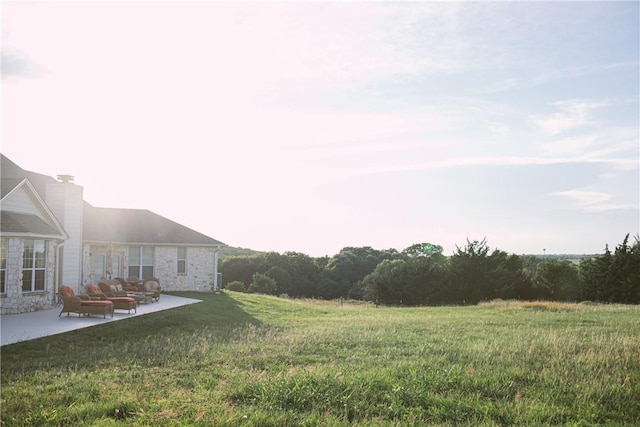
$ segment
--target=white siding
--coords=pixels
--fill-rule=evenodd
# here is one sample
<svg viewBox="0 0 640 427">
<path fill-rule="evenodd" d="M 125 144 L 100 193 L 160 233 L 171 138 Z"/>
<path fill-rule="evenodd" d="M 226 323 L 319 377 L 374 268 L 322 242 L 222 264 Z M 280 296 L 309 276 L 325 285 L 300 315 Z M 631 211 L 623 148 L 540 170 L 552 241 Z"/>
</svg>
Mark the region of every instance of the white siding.
<svg viewBox="0 0 640 427">
<path fill-rule="evenodd" d="M 33 196 L 28 193 L 24 186 L 21 186 L 6 197 L 2 202 L 2 211 L 36 215 L 43 217 L 41 209 L 37 207 L 33 200 Z"/>
<path fill-rule="evenodd" d="M 82 245 L 83 213 L 83 187 L 68 183 L 56 183 L 47 185 L 46 203 L 67 232 L 69 236 L 61 250 L 61 266 L 59 282 L 62 285 L 67 285 L 73 288 L 76 293 L 82 293 L 81 281 Z"/>
</svg>

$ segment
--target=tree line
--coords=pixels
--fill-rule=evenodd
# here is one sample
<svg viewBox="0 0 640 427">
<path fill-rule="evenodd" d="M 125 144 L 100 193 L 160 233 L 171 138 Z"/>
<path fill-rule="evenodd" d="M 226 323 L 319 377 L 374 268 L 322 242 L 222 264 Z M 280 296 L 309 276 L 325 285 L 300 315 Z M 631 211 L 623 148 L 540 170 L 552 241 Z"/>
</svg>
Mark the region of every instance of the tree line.
<svg viewBox="0 0 640 427">
<path fill-rule="evenodd" d="M 219 270 L 222 274 L 224 288 L 237 291 L 322 299 L 349 298 L 389 305 L 403 305 L 407 306 L 453 304 L 472 304 L 496 298 L 530 300 L 583 301 L 636 304 L 640 303 L 640 240 L 637 235 L 631 244 L 628 236 L 612 251 L 606 246 L 603 254 L 583 258 L 576 263 L 547 256 L 516 255 L 490 248 L 485 239 L 470 241 L 455 250 L 451 256 L 444 256 L 442 246 L 429 243 L 415 244 L 401 251 L 393 249 L 377 250 L 370 247 L 346 247 L 332 257 L 314 258 L 298 252 L 268 253 L 227 257 L 221 260 Z"/>
</svg>

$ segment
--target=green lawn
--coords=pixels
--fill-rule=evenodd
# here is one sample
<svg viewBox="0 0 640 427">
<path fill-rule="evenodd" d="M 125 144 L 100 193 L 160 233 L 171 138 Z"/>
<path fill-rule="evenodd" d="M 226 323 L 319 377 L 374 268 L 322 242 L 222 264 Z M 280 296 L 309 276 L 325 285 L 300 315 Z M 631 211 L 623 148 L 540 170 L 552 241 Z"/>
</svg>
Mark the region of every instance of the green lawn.
<svg viewBox="0 0 640 427">
<path fill-rule="evenodd" d="M 358 425 L 364 426 L 449 425 L 640 425 L 640 306 L 496 302 L 471 307 L 379 308 L 367 304 L 289 300 L 229 292 L 220 295 L 179 293 L 205 302 L 51 337 L 1 347 L 1 425 L 192 425 L 243 426 Z"/>
</svg>

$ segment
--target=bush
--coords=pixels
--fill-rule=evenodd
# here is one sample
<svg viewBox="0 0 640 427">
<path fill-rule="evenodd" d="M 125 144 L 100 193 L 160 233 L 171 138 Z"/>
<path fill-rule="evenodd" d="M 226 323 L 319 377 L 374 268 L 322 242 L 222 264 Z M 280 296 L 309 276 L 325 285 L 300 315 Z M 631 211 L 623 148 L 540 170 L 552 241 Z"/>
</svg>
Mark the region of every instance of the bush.
<svg viewBox="0 0 640 427">
<path fill-rule="evenodd" d="M 234 281 L 229 282 L 226 287 L 226 289 L 233 291 L 243 292 L 247 292 L 247 288 L 244 282 L 238 280 L 234 280 Z"/>
<path fill-rule="evenodd" d="M 251 284 L 249 286 L 248 291 L 251 293 L 272 294 L 277 288 L 277 282 L 272 278 L 265 274 L 259 273 L 254 273 Z"/>
</svg>

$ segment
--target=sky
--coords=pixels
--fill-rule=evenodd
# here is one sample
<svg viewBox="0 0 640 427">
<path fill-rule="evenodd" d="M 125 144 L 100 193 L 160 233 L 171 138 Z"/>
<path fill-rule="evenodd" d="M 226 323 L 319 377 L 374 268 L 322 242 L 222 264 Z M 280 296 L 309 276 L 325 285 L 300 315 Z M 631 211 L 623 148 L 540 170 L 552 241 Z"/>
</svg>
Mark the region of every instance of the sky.
<svg viewBox="0 0 640 427">
<path fill-rule="evenodd" d="M 639 2 L 218 2 L 211 1 L 5 2 L 1 4 L 2 38 L 2 153 L 25 169 L 53 176 L 70 173 L 84 189 L 84 199 L 94 206 L 147 209 L 235 247 L 277 252 L 294 251 L 313 256 L 334 255 L 347 246 L 402 249 L 419 242 L 439 243 L 447 256 L 470 241 L 485 239 L 490 247 L 514 254 L 599 253 L 639 234 L 640 213 Z"/>
</svg>

